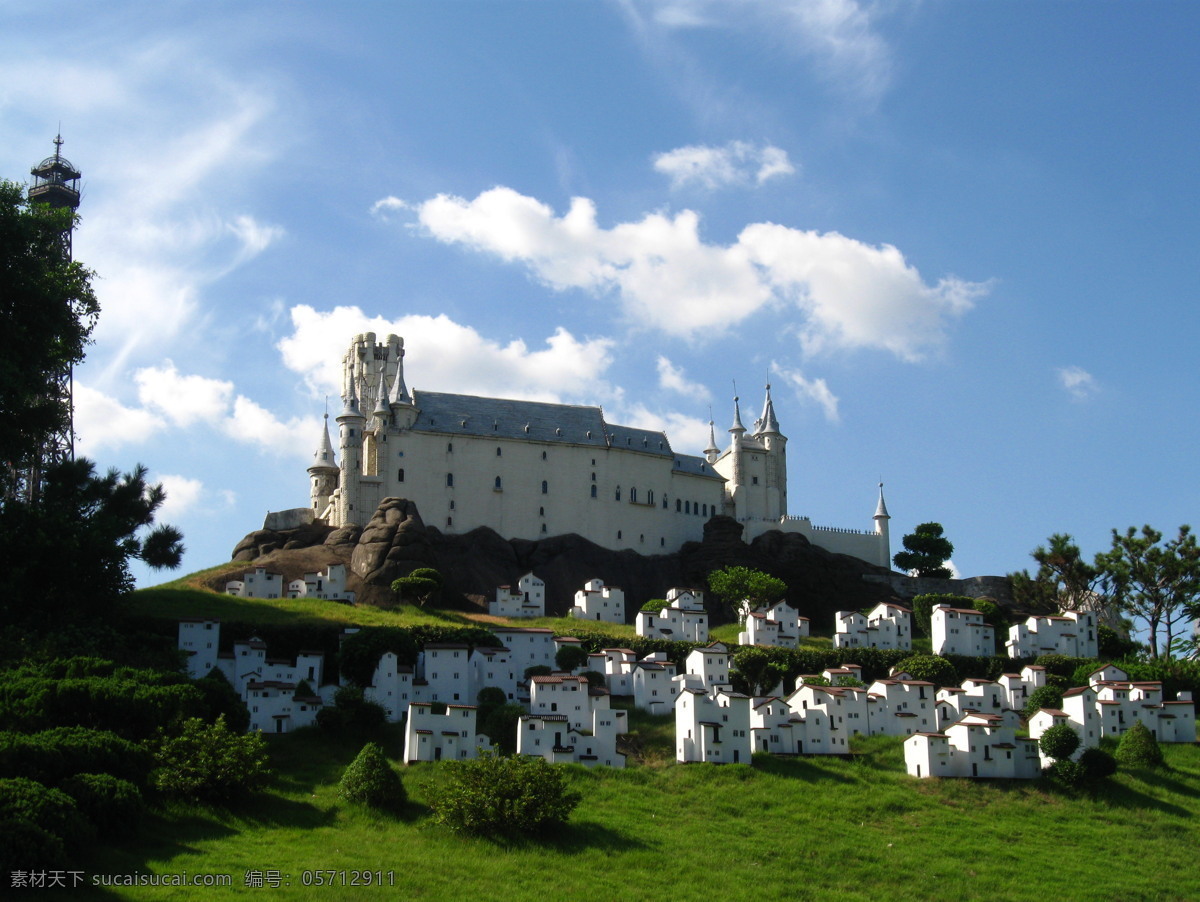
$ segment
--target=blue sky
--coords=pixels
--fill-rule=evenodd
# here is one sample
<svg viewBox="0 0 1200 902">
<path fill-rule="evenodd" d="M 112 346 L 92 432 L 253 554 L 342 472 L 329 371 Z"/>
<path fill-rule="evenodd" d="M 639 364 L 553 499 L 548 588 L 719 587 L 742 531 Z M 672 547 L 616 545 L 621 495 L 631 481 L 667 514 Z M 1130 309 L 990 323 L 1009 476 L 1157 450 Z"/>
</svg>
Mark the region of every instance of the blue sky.
<svg viewBox="0 0 1200 902">
<path fill-rule="evenodd" d="M 65 154 L 85 175 L 76 257 L 95 269 L 104 314 L 77 382 L 79 449 L 106 467 L 145 463 L 170 491 L 164 518 L 186 532 L 185 571 L 220 563 L 267 511 L 307 504 L 306 469 L 349 336 L 368 329 L 405 336 L 409 387 L 602 405 L 610 422 L 665 428 L 678 451 L 700 452 L 711 408 L 720 433 L 730 425 L 733 385 L 755 413 L 769 378 L 789 450 L 789 512 L 831 526 L 870 528 L 877 481 L 885 481 L 894 539 L 929 519 L 943 523 L 962 575 L 1005 573 L 1029 565 L 1028 552 L 1054 531 L 1074 534 L 1088 554 L 1107 546 L 1109 530 L 1147 522 L 1171 534 L 1197 511 L 1197 285 L 1200 7 L 1193 3 L 579 2 L 65 4 L 48 25 L 44 4 L 16 0 L 0 13 L 0 176 L 24 180 L 61 125 Z"/>
</svg>

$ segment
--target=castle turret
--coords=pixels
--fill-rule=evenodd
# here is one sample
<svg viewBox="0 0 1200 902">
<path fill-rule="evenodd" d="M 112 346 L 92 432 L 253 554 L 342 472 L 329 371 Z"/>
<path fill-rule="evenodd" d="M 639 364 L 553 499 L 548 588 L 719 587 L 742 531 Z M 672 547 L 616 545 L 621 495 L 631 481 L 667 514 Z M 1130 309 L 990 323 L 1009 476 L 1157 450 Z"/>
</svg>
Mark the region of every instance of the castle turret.
<svg viewBox="0 0 1200 902">
<path fill-rule="evenodd" d="M 741 421 L 740 413 L 739 398 L 734 396 L 734 423 L 728 430 L 731 436 L 731 442 L 729 454 L 730 466 L 730 471 L 728 476 L 727 491 L 734 508 L 734 516 L 740 519 L 743 513 L 738 503 L 744 486 L 742 440 L 746 431 Z"/>
<path fill-rule="evenodd" d="M 359 478 L 362 473 L 362 458 L 363 430 L 366 419 L 360 410 L 354 370 L 349 371 L 348 388 L 342 413 L 337 417 L 341 461 L 340 482 L 336 505 L 338 522 L 332 525 L 341 526 L 355 523 L 359 515 L 357 501 Z"/>
<path fill-rule="evenodd" d="M 780 431 L 771 396 L 771 386 L 767 382 L 763 410 L 755 437 L 760 441 L 766 452 L 765 469 L 765 483 L 766 509 L 763 513 L 767 519 L 778 519 L 787 516 L 787 495 L 786 438 Z"/>
<path fill-rule="evenodd" d="M 877 508 L 873 518 L 875 523 L 875 532 L 879 537 L 880 557 L 878 562 L 881 567 L 891 568 L 889 524 L 890 518 L 885 503 L 883 491 L 883 483 L 880 482 Z"/>
<path fill-rule="evenodd" d="M 328 428 L 328 414 L 326 413 L 321 439 L 314 456 L 314 463 L 307 469 L 310 476 L 310 495 L 315 518 L 327 518 L 327 509 L 338 482 L 339 471 L 335 461 Z"/>
<path fill-rule="evenodd" d="M 396 371 L 393 383 L 390 404 L 395 425 L 402 429 L 409 428 L 415 420 L 417 412 L 413 399 L 408 390 L 405 382 L 403 361 L 405 354 L 403 338 L 395 336 L 389 336 L 389 342 L 396 361 Z M 391 345 L 391 339 L 395 339 L 395 343 Z"/>
<path fill-rule="evenodd" d="M 716 444 L 714 428 L 714 422 L 711 418 L 708 424 L 710 428 L 710 435 L 708 445 L 704 450 L 705 456 L 709 464 L 715 463 L 720 453 L 720 451 Z"/>
</svg>

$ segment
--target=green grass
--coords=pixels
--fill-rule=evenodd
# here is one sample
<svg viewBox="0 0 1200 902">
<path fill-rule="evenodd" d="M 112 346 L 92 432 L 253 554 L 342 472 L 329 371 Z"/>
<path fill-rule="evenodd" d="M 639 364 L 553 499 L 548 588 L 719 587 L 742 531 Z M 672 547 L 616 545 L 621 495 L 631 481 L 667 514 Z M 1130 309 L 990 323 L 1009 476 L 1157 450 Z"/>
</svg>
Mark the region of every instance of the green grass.
<svg viewBox="0 0 1200 902">
<path fill-rule="evenodd" d="M 544 841 L 461 838 L 430 822 L 428 805 L 442 781 L 439 765 L 419 765 L 401 770 L 411 803 L 404 818 L 379 816 L 344 805 L 336 797 L 336 780 L 359 749 L 309 732 L 270 738 L 278 775 L 275 790 L 234 811 L 181 807 L 159 814 L 137 845 L 125 850 L 99 850 L 81 865 L 88 873 L 232 873 L 234 889 L 120 888 L 91 898 L 220 900 L 242 895 L 245 871 L 274 869 L 291 875 L 292 888 L 260 891 L 280 899 L 397 898 L 431 900 L 690 899 L 996 900 L 1200 899 L 1200 873 L 1194 862 L 1200 812 L 1200 746 L 1165 746 L 1170 771 L 1120 773 L 1098 797 L 1062 795 L 1035 783 L 913 779 L 904 775 L 899 741 L 885 736 L 859 743 L 851 759 L 820 757 L 787 759 L 756 755 L 752 766 L 673 765 L 662 762 L 623 770 L 571 768 L 571 783 L 584 797 L 569 826 Z M 301 871 L 316 868 L 381 870 L 394 873 L 396 886 L 379 891 L 301 887 Z M 665 718 L 632 724 L 662 739 Z M 390 756 L 399 757 L 399 733 L 392 729 L 384 746 Z"/>
</svg>

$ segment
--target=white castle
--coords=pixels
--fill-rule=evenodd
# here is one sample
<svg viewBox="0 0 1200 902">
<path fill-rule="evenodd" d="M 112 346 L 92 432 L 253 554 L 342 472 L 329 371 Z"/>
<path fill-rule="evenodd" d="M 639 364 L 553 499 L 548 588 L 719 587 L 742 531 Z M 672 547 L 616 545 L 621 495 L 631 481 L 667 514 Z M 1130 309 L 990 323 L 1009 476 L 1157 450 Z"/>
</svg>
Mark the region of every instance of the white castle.
<svg viewBox="0 0 1200 902">
<path fill-rule="evenodd" d="M 664 432 L 607 423 L 601 408 L 409 390 L 404 379 L 404 341 L 394 334 L 377 343 L 374 332 L 356 335 L 343 359 L 342 413 L 336 417 L 340 450 L 336 461 L 327 424 L 309 469 L 311 508 L 268 517 L 318 519 L 336 527 L 366 524 L 385 497 L 403 497 L 415 502 L 425 523 L 454 535 L 486 525 L 505 538 L 537 539 L 574 532 L 608 549 L 630 549 L 646 554 L 676 552 L 685 542 L 702 540 L 704 523 L 714 515 L 728 515 L 744 525 L 747 542 L 770 530 L 802 533 L 817 546 L 885 567 L 890 565 L 888 518 L 881 487 L 872 531 L 814 526 L 807 517 L 788 517 L 786 447 L 767 386 L 762 414 L 749 431 L 743 426 L 736 396 L 728 447 L 718 449 L 711 419 L 709 444 L 702 457 L 675 452 Z"/>
</svg>

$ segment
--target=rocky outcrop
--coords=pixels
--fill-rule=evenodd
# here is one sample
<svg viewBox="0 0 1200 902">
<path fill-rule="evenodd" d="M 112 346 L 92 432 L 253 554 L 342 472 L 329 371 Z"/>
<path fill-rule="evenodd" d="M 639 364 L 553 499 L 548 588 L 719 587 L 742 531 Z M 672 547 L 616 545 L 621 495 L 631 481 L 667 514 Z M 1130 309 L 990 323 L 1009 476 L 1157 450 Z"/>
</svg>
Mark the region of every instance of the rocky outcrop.
<svg viewBox="0 0 1200 902">
<path fill-rule="evenodd" d="M 330 527 L 320 522 L 312 522 L 289 529 L 261 529 L 250 533 L 241 540 L 234 549 L 231 560 L 246 562 L 254 561 L 277 550 L 290 550 L 309 547 L 324 543 L 332 531 Z"/>
<path fill-rule="evenodd" d="M 819 628 L 827 627 L 838 610 L 866 608 L 886 599 L 903 602 L 924 591 L 999 596 L 1006 581 L 998 577 L 972 580 L 915 580 L 850 556 L 826 552 L 798 533 L 768 532 L 748 544 L 742 539 L 743 526 L 729 517 L 714 517 L 705 524 L 703 541 L 687 543 L 677 554 L 643 555 L 631 550 L 610 550 L 572 533 L 540 540 L 505 539 L 489 528 L 479 528 L 462 535 L 446 535 L 424 524 L 414 503 L 403 498 L 385 498 L 367 526 L 334 529 L 316 524 L 309 533 L 286 536 L 261 530 L 245 537 L 235 550 L 234 560 L 262 564 L 266 553 L 274 569 L 288 570 L 288 545 L 307 540 L 350 560 L 350 588 L 357 592 L 360 604 L 391 604 L 394 600 L 389 583 L 419 567 L 435 567 L 445 576 L 444 603 L 484 606 L 499 585 L 513 584 L 531 570 L 546 582 L 547 614 L 562 615 L 572 606 L 574 593 L 595 577 L 624 590 L 630 620 L 645 600 L 664 597 L 670 586 L 705 587 L 710 571 L 734 564 L 758 569 L 784 580 L 789 587 L 788 601 Z M 725 615 L 711 602 L 714 625 Z"/>
</svg>

